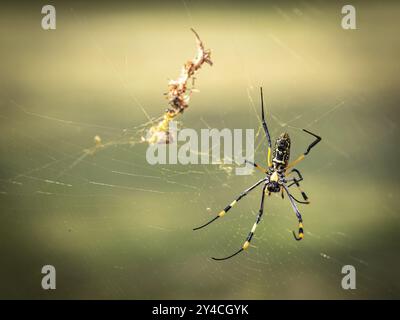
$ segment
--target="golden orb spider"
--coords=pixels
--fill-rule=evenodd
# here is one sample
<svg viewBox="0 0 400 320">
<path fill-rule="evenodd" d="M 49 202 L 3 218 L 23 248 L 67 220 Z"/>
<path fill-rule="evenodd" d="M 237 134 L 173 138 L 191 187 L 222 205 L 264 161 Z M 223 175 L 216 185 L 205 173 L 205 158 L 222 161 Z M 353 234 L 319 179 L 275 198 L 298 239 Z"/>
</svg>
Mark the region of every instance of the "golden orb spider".
<svg viewBox="0 0 400 320">
<path fill-rule="evenodd" d="M 287 173 L 287 170 L 293 167 L 305 158 L 305 157 L 315 145 L 321 141 L 321 137 L 305 129 L 302 130 L 316 138 L 307 148 L 306 151 L 295 160 L 289 164 L 290 148 L 291 141 L 288 133 L 282 133 L 277 139 L 275 143 L 275 147 L 271 157 L 271 152 L 272 148 L 271 139 L 265 119 L 264 112 L 263 91 L 260 87 L 261 99 L 262 125 L 264 129 L 268 143 L 268 149 L 267 158 L 268 168 L 266 169 L 254 163 L 246 161 L 265 174 L 266 176 L 250 187 L 245 190 L 231 203 L 215 217 L 203 225 L 192 230 L 198 230 L 210 224 L 219 218 L 223 216 L 240 200 L 259 185 L 263 184 L 260 208 L 255 222 L 242 247 L 236 252 L 229 256 L 222 258 L 211 258 L 215 260 L 225 260 L 231 258 L 249 247 L 257 226 L 261 220 L 264 210 L 264 203 L 265 193 L 268 192 L 268 194 L 280 192 L 284 199 L 284 191 L 287 193 L 289 200 L 298 220 L 298 237 L 293 230 L 294 238 L 298 241 L 304 238 L 303 222 L 302 217 L 295 202 L 305 204 L 309 204 L 308 197 L 300 188 L 299 182 L 303 180 L 301 173 L 294 168 Z M 295 184 L 303 196 L 304 201 L 299 201 L 289 192 L 289 188 Z M 297 174 L 297 178 L 286 179 L 292 173 Z"/>
</svg>

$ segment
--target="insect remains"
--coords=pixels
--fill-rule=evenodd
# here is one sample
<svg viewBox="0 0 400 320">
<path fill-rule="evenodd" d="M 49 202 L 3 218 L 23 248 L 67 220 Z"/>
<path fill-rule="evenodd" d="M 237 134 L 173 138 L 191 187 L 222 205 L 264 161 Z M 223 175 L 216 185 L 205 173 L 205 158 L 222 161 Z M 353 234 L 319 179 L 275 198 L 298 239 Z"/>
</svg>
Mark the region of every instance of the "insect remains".
<svg viewBox="0 0 400 320">
<path fill-rule="evenodd" d="M 195 58 L 186 62 L 183 67 L 177 80 L 170 80 L 168 86 L 168 91 L 166 94 L 169 106 L 159 122 L 151 127 L 148 131 L 145 139 L 143 136 L 142 140 L 151 144 L 160 143 L 167 143 L 171 142 L 170 132 L 168 131 L 170 121 L 171 121 L 180 114 L 184 112 L 184 110 L 188 108 L 191 94 L 194 90 L 193 88 L 188 89 L 188 83 L 191 78 L 194 85 L 194 76 L 204 63 L 206 63 L 212 66 L 211 55 L 211 51 L 204 48 L 204 45 L 196 31 L 191 28 L 191 31 L 195 34 L 197 45 L 197 54 Z"/>
</svg>

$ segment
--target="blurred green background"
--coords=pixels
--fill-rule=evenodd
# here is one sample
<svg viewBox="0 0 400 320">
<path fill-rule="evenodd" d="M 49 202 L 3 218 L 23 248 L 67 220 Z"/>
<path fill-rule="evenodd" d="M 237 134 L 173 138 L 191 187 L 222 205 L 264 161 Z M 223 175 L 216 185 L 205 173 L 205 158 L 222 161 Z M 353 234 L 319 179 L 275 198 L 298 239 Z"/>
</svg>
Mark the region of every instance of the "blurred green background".
<svg viewBox="0 0 400 320">
<path fill-rule="evenodd" d="M 398 152 L 399 53 L 400 41 L 398 36 L 400 4 L 393 2 L 351 1 L 357 11 L 357 30 L 342 30 L 341 25 L 343 1 L 275 1 L 246 3 L 184 0 L 165 3 L 157 2 L 70 3 L 52 2 L 57 11 L 57 30 L 41 30 L 41 2 L 3 4 L 0 16 L 0 146 L 1 154 L 0 177 L 0 298 L 133 299 L 400 299 L 399 213 Z M 198 72 L 196 85 L 200 92 L 193 95 L 189 109 L 179 119 L 185 128 L 259 128 L 259 85 L 264 87 L 269 125 L 273 138 L 286 130 L 292 137 L 292 157 L 304 151 L 311 139 L 300 130 L 306 128 L 322 136 L 323 140 L 298 167 L 306 178 L 302 186 L 311 199 L 311 206 L 301 206 L 306 233 L 304 241 L 294 242 L 290 231 L 298 225 L 288 201 L 275 196 L 267 199 L 264 218 L 257 230 L 251 250 L 226 262 L 214 262 L 209 256 L 226 256 L 238 249 L 253 224 L 258 209 L 261 190 L 255 191 L 237 205 L 224 219 L 196 233 L 191 230 L 218 212 L 245 188 L 261 178 L 258 172 L 250 176 L 234 176 L 234 166 L 204 165 L 179 165 L 149 166 L 145 158 L 146 145 L 117 144 L 84 158 L 84 150 L 93 146 L 93 136 L 98 135 L 106 142 L 141 136 L 135 128 L 148 121 L 146 115 L 157 118 L 167 106 L 164 96 L 168 79 L 177 77 L 183 63 L 195 55 L 195 41 L 189 27 L 194 27 L 208 48 L 212 50 L 213 67 L 205 66 Z M 41 289 L 41 267 L 46 264 L 55 265 L 57 272 L 57 290 L 48 292 Z M 350 264 L 357 269 L 357 290 L 341 289 L 342 266 Z M 262 163 L 265 158 L 265 142 L 261 133 L 257 138 L 256 162 Z"/>
</svg>

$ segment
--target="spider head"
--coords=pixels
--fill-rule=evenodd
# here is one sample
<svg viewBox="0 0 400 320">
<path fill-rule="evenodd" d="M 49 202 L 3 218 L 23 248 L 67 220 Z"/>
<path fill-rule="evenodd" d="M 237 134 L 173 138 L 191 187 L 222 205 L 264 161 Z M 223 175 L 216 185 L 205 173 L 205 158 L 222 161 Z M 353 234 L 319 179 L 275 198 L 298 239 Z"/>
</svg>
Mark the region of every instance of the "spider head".
<svg viewBox="0 0 400 320">
<path fill-rule="evenodd" d="M 279 192 L 281 188 L 278 182 L 274 181 L 270 181 L 267 186 L 267 190 L 270 192 L 274 193 L 275 192 Z"/>
</svg>

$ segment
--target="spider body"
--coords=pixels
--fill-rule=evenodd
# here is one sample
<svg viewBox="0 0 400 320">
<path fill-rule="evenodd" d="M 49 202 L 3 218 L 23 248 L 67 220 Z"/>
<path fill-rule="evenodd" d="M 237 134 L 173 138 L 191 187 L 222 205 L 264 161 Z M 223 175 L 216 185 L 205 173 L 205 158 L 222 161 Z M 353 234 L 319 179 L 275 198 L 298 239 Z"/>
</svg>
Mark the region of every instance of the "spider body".
<svg viewBox="0 0 400 320">
<path fill-rule="evenodd" d="M 267 189 L 269 193 L 276 193 L 281 191 L 282 187 L 281 185 L 284 175 L 290 156 L 290 138 L 288 133 L 282 133 L 278 138 L 275 143 L 275 148 L 273 153 L 272 166 L 268 168 L 267 175 Z"/>
<path fill-rule="evenodd" d="M 277 139 L 275 144 L 275 148 L 273 153 L 273 157 L 272 161 L 274 169 L 278 170 L 286 168 L 286 165 L 287 167 L 290 156 L 290 149 L 291 143 L 290 138 L 288 133 L 282 133 Z"/>
<path fill-rule="evenodd" d="M 294 238 L 298 241 L 304 239 L 303 219 L 295 202 L 303 204 L 309 204 L 308 197 L 300 188 L 300 183 L 304 179 L 299 171 L 294 168 L 288 172 L 288 170 L 304 159 L 305 157 L 315 145 L 321 141 L 322 138 L 305 129 L 302 130 L 316 138 L 307 148 L 305 152 L 294 161 L 289 164 L 291 141 L 288 133 L 282 133 L 276 140 L 274 149 L 271 156 L 272 144 L 271 139 L 265 119 L 262 88 L 260 88 L 261 94 L 262 125 L 268 142 L 267 158 L 268 168 L 265 169 L 257 164 L 246 161 L 265 174 L 264 178 L 260 180 L 250 187 L 246 189 L 230 204 L 215 217 L 211 220 L 203 225 L 194 229 L 195 230 L 203 228 L 226 214 L 233 206 L 250 192 L 260 185 L 263 185 L 260 208 L 255 222 L 242 247 L 236 253 L 224 258 L 212 258 L 215 260 L 226 260 L 236 255 L 249 247 L 257 226 L 261 220 L 264 212 L 264 204 L 265 194 L 268 194 L 281 192 L 282 198 L 284 198 L 284 193 L 286 193 L 298 220 L 298 235 L 293 231 Z M 301 194 L 304 201 L 297 200 L 290 192 L 289 187 L 296 186 Z M 292 172 L 298 177 L 287 178 Z"/>
</svg>

